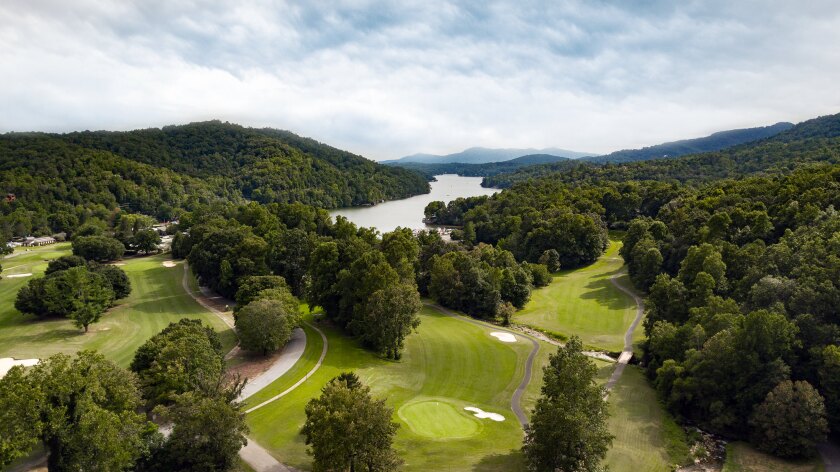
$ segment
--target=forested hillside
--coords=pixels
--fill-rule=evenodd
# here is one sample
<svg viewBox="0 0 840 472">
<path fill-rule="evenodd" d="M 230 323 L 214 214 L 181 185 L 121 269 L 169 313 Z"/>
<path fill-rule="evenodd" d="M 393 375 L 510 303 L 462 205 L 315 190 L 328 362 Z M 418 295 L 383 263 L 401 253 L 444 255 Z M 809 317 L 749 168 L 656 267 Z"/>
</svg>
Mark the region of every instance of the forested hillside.
<svg viewBox="0 0 840 472">
<path fill-rule="evenodd" d="M 403 169 L 382 166 L 361 157 L 285 131 L 266 129 L 258 130 L 215 121 L 126 132 L 85 132 L 65 134 L 13 133 L 0 136 L 0 192 L 8 196 L 0 206 L 0 228 L 15 236 L 67 231 L 93 215 L 105 219 L 117 206 L 165 219 L 173 217 L 179 209 L 189 209 L 199 202 L 218 200 L 237 202 L 252 200 L 264 203 L 300 202 L 323 208 L 370 204 L 427 192 L 428 184 L 420 174 Z"/>
<path fill-rule="evenodd" d="M 623 164 L 612 164 L 598 165 L 576 161 L 526 167 L 511 173 L 485 177 L 483 186 L 506 188 L 518 182 L 550 175 L 553 179 L 571 183 L 596 180 L 646 180 L 651 179 L 663 181 L 698 182 L 742 176 L 757 172 L 775 173 L 808 163 L 819 162 L 840 163 L 840 114 L 817 118 L 801 123 L 790 129 L 765 140 L 744 144 L 720 151 L 685 156 L 678 159 L 661 159 Z"/>
<path fill-rule="evenodd" d="M 793 123 L 781 122 L 770 126 L 722 131 L 705 137 L 664 143 L 639 149 L 622 150 L 601 156 L 585 157 L 580 160 L 597 163 L 621 163 L 662 158 L 672 158 L 684 155 L 715 151 L 746 143 L 752 142 L 774 136 L 793 127 Z"/>
</svg>

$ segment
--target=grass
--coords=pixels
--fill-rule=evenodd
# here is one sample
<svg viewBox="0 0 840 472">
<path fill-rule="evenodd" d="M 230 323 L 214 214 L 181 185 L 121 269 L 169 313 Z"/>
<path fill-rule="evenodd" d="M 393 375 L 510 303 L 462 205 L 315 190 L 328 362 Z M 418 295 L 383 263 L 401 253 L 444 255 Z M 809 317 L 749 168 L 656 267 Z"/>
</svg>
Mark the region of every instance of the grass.
<svg viewBox="0 0 840 472">
<path fill-rule="evenodd" d="M 688 459 L 689 452 L 684 432 L 663 409 L 656 397 L 656 393 L 649 385 L 640 370 L 634 366 L 628 366 L 610 396 L 610 411 L 609 430 L 616 437 L 605 461 L 612 472 L 648 472 L 673 470 L 673 465 L 683 465 Z"/>
<path fill-rule="evenodd" d="M 182 288 L 183 267 L 181 261 L 173 268 L 163 267 L 162 262 L 168 259 L 168 254 L 149 257 L 126 259 L 123 267 L 132 282 L 132 294 L 103 316 L 100 322 L 92 325 L 89 333 L 85 334 L 68 319 L 41 320 L 29 315 L 22 315 L 13 308 L 14 300 L 18 290 L 32 278 L 3 278 L 0 282 L 0 357 L 31 358 L 44 358 L 57 353 L 72 353 L 85 349 L 95 349 L 122 366 L 128 366 L 138 346 L 170 323 L 186 317 L 200 319 L 220 332 L 225 350 L 230 349 L 235 343 L 235 334 L 221 320 L 194 301 Z M 38 276 L 43 273 L 49 260 L 69 253 L 69 243 L 33 249 L 2 261 L 4 277 L 8 273 L 32 273 Z"/>
<path fill-rule="evenodd" d="M 309 469 L 311 461 L 299 432 L 305 420 L 304 407 L 308 400 L 320 394 L 321 386 L 342 371 L 353 370 L 371 387 L 374 395 L 387 398 L 388 404 L 395 410 L 394 421 L 400 424 L 395 446 L 406 462 L 404 471 L 451 470 L 505 471 L 523 469 L 520 447 L 524 433 L 510 408 L 510 400 L 524 373 L 524 361 L 531 347 L 530 342 L 503 343 L 488 335 L 492 330 L 443 315 L 430 308 L 424 308 L 421 314 L 422 323 L 418 332 L 407 339 L 405 352 L 400 362 L 383 360 L 360 348 L 355 341 L 326 326 L 322 327 L 329 340 L 329 350 L 322 366 L 310 380 L 286 396 L 249 414 L 248 420 L 254 439 L 283 462 L 302 469 Z M 321 352 L 320 342 L 309 343 L 320 338 L 311 328 L 306 327 L 307 349 L 292 371 L 250 399 L 247 405 L 252 406 L 284 390 L 311 369 Z M 472 406 L 505 416 L 505 421 L 479 420 L 462 408 Z"/>
<path fill-rule="evenodd" d="M 797 461 L 790 461 L 778 458 L 758 451 L 745 442 L 732 442 L 727 445 L 726 461 L 722 472 L 820 472 L 824 470 L 824 466 L 819 458 Z"/>
<path fill-rule="evenodd" d="M 636 307 L 633 300 L 614 286 L 609 279 L 616 275 L 623 286 L 632 287 L 623 265 L 623 261 L 617 253 L 622 243 L 612 239 L 607 250 L 593 265 L 574 270 L 562 271 L 554 276 L 551 284 L 545 288 L 534 290 L 530 302 L 515 316 L 515 321 L 563 337 L 578 335 L 585 345 L 604 350 L 616 352 L 623 350 L 624 334 L 636 315 Z M 641 340 L 643 336 L 642 329 L 637 329 L 635 339 Z"/>
</svg>

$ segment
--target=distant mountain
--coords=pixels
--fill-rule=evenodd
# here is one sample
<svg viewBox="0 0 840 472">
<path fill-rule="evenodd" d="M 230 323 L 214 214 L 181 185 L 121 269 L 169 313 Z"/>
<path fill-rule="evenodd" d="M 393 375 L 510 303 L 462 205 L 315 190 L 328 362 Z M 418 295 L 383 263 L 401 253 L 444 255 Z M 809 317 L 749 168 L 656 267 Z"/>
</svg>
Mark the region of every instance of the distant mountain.
<svg viewBox="0 0 840 472">
<path fill-rule="evenodd" d="M 545 164 L 565 161 L 572 158 L 569 157 L 547 154 L 529 154 L 531 155 L 526 155 L 503 162 L 506 164 L 519 165 L 519 166 L 528 165 Z"/>
<path fill-rule="evenodd" d="M 597 163 L 622 163 L 663 158 L 669 158 L 698 153 L 717 151 L 738 145 L 771 137 L 795 127 L 791 122 L 780 122 L 770 126 L 732 130 L 717 132 L 706 137 L 669 142 L 639 149 L 617 151 L 607 155 L 586 157 L 580 160 Z"/>
<path fill-rule="evenodd" d="M 548 177 L 567 183 L 593 182 L 599 179 L 618 181 L 642 180 L 697 182 L 740 177 L 757 173 L 783 173 L 799 167 L 821 163 L 840 164 L 840 113 L 813 119 L 789 127 L 782 123 L 767 128 L 782 127 L 787 129 L 764 139 L 759 139 L 717 150 L 687 155 L 675 159 L 669 158 L 647 159 L 642 161 L 599 164 L 586 159 L 520 167 L 511 172 L 486 176 L 482 185 L 488 187 L 507 188 L 519 182 Z"/>
<path fill-rule="evenodd" d="M 585 153 L 555 148 L 535 149 L 531 148 L 523 149 L 512 148 L 508 149 L 498 149 L 478 147 L 472 147 L 461 152 L 445 155 L 423 154 L 415 154 L 394 160 L 382 161 L 383 164 L 401 164 L 408 163 L 431 164 L 459 163 L 466 164 L 478 164 L 508 161 L 524 156 L 541 155 L 548 155 L 558 158 L 570 158 L 575 159 L 594 155 L 590 153 Z M 555 160 L 544 162 L 557 162 Z"/>
</svg>

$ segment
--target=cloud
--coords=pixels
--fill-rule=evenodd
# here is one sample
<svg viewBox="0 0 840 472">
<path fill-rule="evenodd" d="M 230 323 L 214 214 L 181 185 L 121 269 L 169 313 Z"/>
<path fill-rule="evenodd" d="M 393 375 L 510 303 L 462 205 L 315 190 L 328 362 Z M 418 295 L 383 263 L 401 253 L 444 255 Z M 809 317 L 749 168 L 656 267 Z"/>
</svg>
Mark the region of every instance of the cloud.
<svg viewBox="0 0 840 472">
<path fill-rule="evenodd" d="M 284 128 L 379 160 L 417 152 L 450 152 L 474 145 L 494 147 L 560 147 L 598 153 L 706 134 L 717 130 L 799 120 L 840 111 L 840 51 L 840 5 L 823 0 L 801 5 L 783 1 L 707 2 L 603 2 L 581 1 L 533 2 L 379 2 L 362 0 L 339 2 L 103 1 L 11 0 L 0 3 L 0 106 L 0 130 L 129 129 L 216 118 L 249 125 Z"/>
</svg>

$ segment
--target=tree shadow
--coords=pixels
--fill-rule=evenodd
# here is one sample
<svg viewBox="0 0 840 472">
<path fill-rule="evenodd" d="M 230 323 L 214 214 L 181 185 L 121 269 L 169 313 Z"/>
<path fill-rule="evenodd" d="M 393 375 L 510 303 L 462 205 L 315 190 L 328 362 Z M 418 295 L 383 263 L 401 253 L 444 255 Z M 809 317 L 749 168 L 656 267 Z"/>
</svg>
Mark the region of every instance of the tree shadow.
<svg viewBox="0 0 840 472">
<path fill-rule="evenodd" d="M 613 310 L 619 310 L 631 308 L 635 306 L 635 302 L 628 296 L 615 287 L 609 277 L 605 277 L 592 281 L 584 287 L 589 290 L 580 295 L 580 299 L 595 300 L 601 305 Z"/>
<path fill-rule="evenodd" d="M 478 463 L 473 466 L 472 470 L 475 472 L 494 472 L 518 470 L 524 470 L 525 466 L 524 457 L 521 451 L 517 450 L 513 450 L 502 454 L 501 453 L 493 454 L 483 457 Z"/>
</svg>

